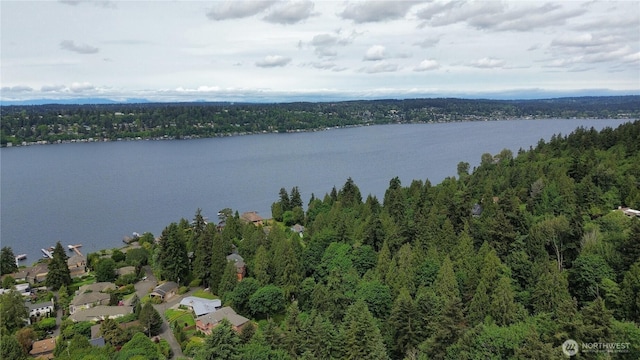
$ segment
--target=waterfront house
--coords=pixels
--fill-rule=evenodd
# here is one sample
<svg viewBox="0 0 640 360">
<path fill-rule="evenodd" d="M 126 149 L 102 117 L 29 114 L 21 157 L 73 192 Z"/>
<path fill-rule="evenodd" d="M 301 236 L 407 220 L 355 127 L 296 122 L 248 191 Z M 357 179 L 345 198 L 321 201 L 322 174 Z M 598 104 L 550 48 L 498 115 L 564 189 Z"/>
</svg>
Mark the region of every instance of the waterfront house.
<svg viewBox="0 0 640 360">
<path fill-rule="evenodd" d="M 105 292 L 116 289 L 116 285 L 114 283 L 108 282 L 96 282 L 96 283 L 84 285 L 80 287 L 76 293 L 77 294 L 89 293 L 94 292 Z"/>
<path fill-rule="evenodd" d="M 216 311 L 196 318 L 196 328 L 203 333 L 210 336 L 212 330 L 224 319 L 228 320 L 232 326 L 233 330 L 239 333 L 246 324 L 249 323 L 249 319 L 237 314 L 231 307 L 224 307 Z"/>
<path fill-rule="evenodd" d="M 159 298 L 165 301 L 176 295 L 179 287 L 177 283 L 171 281 L 158 285 L 150 294 L 150 296 Z"/>
<path fill-rule="evenodd" d="M 54 355 L 53 353 L 55 349 L 56 343 L 56 338 L 43 339 L 45 340 L 36 341 L 32 344 L 32 348 L 29 354 L 33 357 L 39 359 L 53 359 Z"/>
<path fill-rule="evenodd" d="M 259 225 L 263 225 L 263 223 L 264 219 L 258 215 L 256 211 L 249 211 L 251 212 L 246 212 L 241 215 L 240 219 L 249 223 L 252 223 L 257 226 Z"/>
</svg>

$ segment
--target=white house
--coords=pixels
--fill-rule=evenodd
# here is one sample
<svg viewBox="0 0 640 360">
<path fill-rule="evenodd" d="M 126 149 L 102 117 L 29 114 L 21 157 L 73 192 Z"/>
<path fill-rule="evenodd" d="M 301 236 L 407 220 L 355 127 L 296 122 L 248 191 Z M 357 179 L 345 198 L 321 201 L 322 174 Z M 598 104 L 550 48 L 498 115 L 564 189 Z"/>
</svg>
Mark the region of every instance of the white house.
<svg viewBox="0 0 640 360">
<path fill-rule="evenodd" d="M 190 308 L 194 313 L 196 317 L 213 312 L 220 308 L 222 304 L 220 299 L 213 299 L 213 300 L 201 298 L 199 297 L 189 296 L 181 299 L 180 305 Z"/>
<path fill-rule="evenodd" d="M 51 301 L 40 303 L 33 304 L 31 303 L 26 303 L 26 307 L 28 308 L 29 314 L 29 324 L 32 323 L 31 319 L 36 319 L 44 317 L 48 317 L 54 314 L 54 304 L 53 299 Z"/>
</svg>

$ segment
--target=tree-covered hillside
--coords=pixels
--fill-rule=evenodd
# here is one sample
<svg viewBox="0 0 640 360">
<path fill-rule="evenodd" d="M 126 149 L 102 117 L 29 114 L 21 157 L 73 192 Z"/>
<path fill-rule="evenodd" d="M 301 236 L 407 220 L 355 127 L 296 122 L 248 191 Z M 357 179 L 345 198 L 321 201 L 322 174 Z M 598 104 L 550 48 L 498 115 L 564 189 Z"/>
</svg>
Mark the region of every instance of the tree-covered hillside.
<svg viewBox="0 0 640 360">
<path fill-rule="evenodd" d="M 517 119 L 524 118 L 636 118 L 640 116 L 640 96 L 615 96 L 611 97 L 587 97 L 538 100 L 477 100 L 448 98 L 436 99 L 380 100 L 314 103 L 248 104 L 218 103 L 160 103 L 73 105 L 1 106 L 2 120 L 0 130 L 0 142 L 1 146 L 35 143 L 49 143 L 84 140 L 100 141 L 109 140 L 211 137 L 227 135 L 319 130 L 329 127 L 357 126 L 371 124 L 408 123 Z"/>
<path fill-rule="evenodd" d="M 640 208 L 640 121 L 599 132 L 582 128 L 565 137 L 558 136 L 527 151 L 483 155 L 481 164 L 469 173 L 468 164 L 460 163 L 458 178 L 448 178 L 436 185 L 419 179 L 404 187 L 397 178 L 391 180 L 383 199 L 363 196 L 351 178 L 339 189 L 334 189 L 322 197 L 311 197 L 304 212 L 298 189 L 282 189 L 274 206 L 274 223 L 267 227 L 243 224 L 237 216 L 228 219 L 222 232 L 197 230 L 188 221 L 167 228 L 176 230 L 196 256 L 191 278 L 201 277 L 228 304 L 262 324 L 253 335 L 244 337 L 234 348 L 240 359 L 261 350 L 268 355 L 254 358 L 353 359 L 471 359 L 490 358 L 545 359 L 563 358 L 562 345 L 568 338 L 584 344 L 627 343 L 618 358 L 635 359 L 640 358 L 640 220 L 614 210 L 621 206 Z M 247 263 L 247 278 L 239 282 L 230 280 L 223 257 L 234 243 Z M 302 237 L 289 229 L 296 221 L 306 226 Z M 605 353 L 581 353 L 580 358 L 607 358 Z"/>
</svg>

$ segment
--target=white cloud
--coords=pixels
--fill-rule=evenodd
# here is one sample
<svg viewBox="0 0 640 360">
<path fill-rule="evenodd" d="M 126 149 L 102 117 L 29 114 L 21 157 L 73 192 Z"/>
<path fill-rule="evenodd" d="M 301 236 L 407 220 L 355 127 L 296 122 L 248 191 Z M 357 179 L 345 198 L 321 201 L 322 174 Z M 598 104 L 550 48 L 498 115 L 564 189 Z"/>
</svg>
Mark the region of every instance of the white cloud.
<svg viewBox="0 0 640 360">
<path fill-rule="evenodd" d="M 381 61 L 371 66 L 364 68 L 361 69 L 361 72 L 369 73 L 372 74 L 377 73 L 394 72 L 398 70 L 399 66 L 396 64 L 390 63 L 383 61 Z"/>
<path fill-rule="evenodd" d="M 366 52 L 364 56 L 364 60 L 367 61 L 377 61 L 385 59 L 387 56 L 385 47 L 381 45 L 374 45 L 369 48 Z"/>
<path fill-rule="evenodd" d="M 339 15 L 341 18 L 352 20 L 357 23 L 379 22 L 400 19 L 404 17 L 411 7 L 419 3 L 418 1 L 405 1 L 389 0 L 383 1 L 376 0 L 372 1 L 349 2 L 346 7 Z"/>
<path fill-rule="evenodd" d="M 419 63 L 414 69 L 414 71 L 426 71 L 438 69 L 440 67 L 439 63 L 435 60 L 431 59 L 427 59 Z"/>
<path fill-rule="evenodd" d="M 213 3 L 213 6 L 210 11 L 206 14 L 209 19 L 217 21 L 249 17 L 257 14 L 267 9 L 273 5 L 276 1 L 231 0 L 229 1 L 217 1 Z"/>
<path fill-rule="evenodd" d="M 413 45 L 418 46 L 422 48 L 430 48 L 435 46 L 440 40 L 439 38 L 433 37 L 427 37 L 422 40 L 417 42 L 414 42 Z"/>
<path fill-rule="evenodd" d="M 75 42 L 71 40 L 65 40 L 60 42 L 60 48 L 64 50 L 75 52 L 81 54 L 94 54 L 99 52 L 99 48 L 84 44 L 75 44 Z"/>
<path fill-rule="evenodd" d="M 505 63 L 505 61 L 504 60 L 492 58 L 484 57 L 485 58 L 478 59 L 468 64 L 470 66 L 478 68 L 500 68 L 504 67 Z"/>
<path fill-rule="evenodd" d="M 59 92 L 64 90 L 67 88 L 63 85 L 45 85 L 41 87 L 41 91 L 44 92 Z"/>
<path fill-rule="evenodd" d="M 287 65 L 291 60 L 291 58 L 278 55 L 268 55 L 270 56 L 266 56 L 263 60 L 256 62 L 256 66 L 266 68 L 277 67 L 281 67 Z"/>
<path fill-rule="evenodd" d="M 278 3 L 264 19 L 269 22 L 283 24 L 294 24 L 303 21 L 313 15 L 314 3 L 307 0 L 303 0 L 301 1 L 290 1 L 283 3 Z"/>
<path fill-rule="evenodd" d="M 88 82 L 81 82 L 83 83 L 77 82 L 71 83 L 70 90 L 75 93 L 79 93 L 97 89 L 90 83 Z"/>
</svg>

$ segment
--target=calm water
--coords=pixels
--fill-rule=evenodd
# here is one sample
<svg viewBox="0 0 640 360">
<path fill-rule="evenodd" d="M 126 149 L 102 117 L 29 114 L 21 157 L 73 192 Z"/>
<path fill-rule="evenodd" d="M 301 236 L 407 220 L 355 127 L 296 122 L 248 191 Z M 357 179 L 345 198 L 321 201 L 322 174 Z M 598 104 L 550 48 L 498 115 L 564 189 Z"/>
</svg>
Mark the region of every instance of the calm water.
<svg viewBox="0 0 640 360">
<path fill-rule="evenodd" d="M 516 153 L 519 148 L 527 149 L 542 139 L 548 140 L 555 133 L 568 134 L 579 126 L 602 128 L 606 126 L 615 128 L 625 120 L 521 120 L 515 121 L 377 126 L 292 134 L 276 134 L 179 141 L 145 141 L 51 145 L 1 149 L 0 240 L 2 246 L 11 246 L 16 254 L 27 253 L 29 264 L 41 257 L 40 249 L 61 241 L 63 245 L 82 243 L 84 253 L 122 245 L 122 238 L 134 232 L 151 232 L 158 236 L 165 226 L 182 218 L 192 219 L 197 208 L 201 208 L 204 215 L 214 220 L 219 209 L 229 207 L 240 212 L 255 210 L 264 217 L 270 217 L 270 206 L 278 197 L 279 189 L 299 186 L 305 204 L 312 193 L 321 197 L 335 186 L 339 189 L 349 176 L 353 178 L 364 196 L 374 194 L 381 200 L 391 178 L 399 176 L 405 186 L 415 179 L 428 179 L 435 184 L 448 176 L 455 176 L 457 163 L 464 160 L 477 167 L 483 153 L 495 154 L 506 147 Z"/>
</svg>

